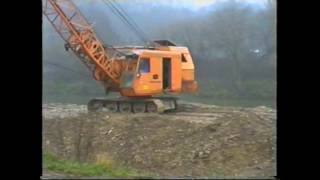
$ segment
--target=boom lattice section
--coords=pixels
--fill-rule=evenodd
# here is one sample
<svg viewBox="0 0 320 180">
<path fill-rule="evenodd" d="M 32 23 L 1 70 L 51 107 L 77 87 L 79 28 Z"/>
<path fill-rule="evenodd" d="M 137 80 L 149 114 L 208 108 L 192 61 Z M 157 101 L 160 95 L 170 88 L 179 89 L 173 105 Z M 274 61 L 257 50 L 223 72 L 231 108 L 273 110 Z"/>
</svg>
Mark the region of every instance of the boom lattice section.
<svg viewBox="0 0 320 180">
<path fill-rule="evenodd" d="M 45 0 L 43 3 L 43 13 L 58 33 L 66 43 L 66 49 L 70 48 L 94 74 L 95 80 L 103 81 L 108 83 L 119 84 L 120 73 L 115 71 L 116 70 L 112 68 L 113 60 L 108 58 L 107 53 L 104 47 L 95 34 L 93 29 L 91 26 L 75 5 L 71 0 Z"/>
</svg>

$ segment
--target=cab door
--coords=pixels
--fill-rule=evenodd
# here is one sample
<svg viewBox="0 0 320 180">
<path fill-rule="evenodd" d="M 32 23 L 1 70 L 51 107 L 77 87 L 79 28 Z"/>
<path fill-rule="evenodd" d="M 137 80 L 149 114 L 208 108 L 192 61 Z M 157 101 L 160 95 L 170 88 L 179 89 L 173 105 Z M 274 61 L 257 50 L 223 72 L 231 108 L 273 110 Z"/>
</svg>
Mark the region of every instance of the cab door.
<svg viewBox="0 0 320 180">
<path fill-rule="evenodd" d="M 141 57 L 140 57 L 138 66 L 136 82 L 135 87 L 135 91 L 137 95 L 153 95 L 157 93 L 161 92 L 161 82 L 162 82 L 161 78 L 162 74 L 160 71 L 160 63 L 157 56 L 143 56 Z"/>
<path fill-rule="evenodd" d="M 172 80 L 171 75 L 171 58 L 164 57 L 166 58 L 162 58 L 162 88 L 163 90 L 167 90 L 171 89 L 171 78 Z"/>
</svg>

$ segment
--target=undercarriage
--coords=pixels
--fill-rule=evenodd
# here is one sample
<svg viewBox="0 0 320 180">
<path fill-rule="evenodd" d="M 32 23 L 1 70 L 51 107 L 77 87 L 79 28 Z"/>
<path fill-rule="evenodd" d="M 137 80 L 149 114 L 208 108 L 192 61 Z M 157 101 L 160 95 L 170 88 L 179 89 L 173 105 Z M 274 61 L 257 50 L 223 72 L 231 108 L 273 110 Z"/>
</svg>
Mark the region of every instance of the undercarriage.
<svg viewBox="0 0 320 180">
<path fill-rule="evenodd" d="M 163 113 L 169 111 L 173 111 L 177 109 L 177 98 L 175 97 L 160 97 L 140 98 L 136 98 L 120 97 L 122 98 L 107 99 L 103 99 L 97 98 L 90 100 L 87 106 L 88 110 L 88 111 L 92 112 L 101 111 L 124 113 Z"/>
</svg>

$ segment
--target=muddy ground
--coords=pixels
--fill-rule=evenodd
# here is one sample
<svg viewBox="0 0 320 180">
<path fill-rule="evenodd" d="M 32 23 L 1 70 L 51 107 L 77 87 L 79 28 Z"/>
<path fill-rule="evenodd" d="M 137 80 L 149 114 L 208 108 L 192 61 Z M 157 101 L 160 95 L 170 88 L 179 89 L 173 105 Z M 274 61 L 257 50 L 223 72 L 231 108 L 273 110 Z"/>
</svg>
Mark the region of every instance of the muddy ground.
<svg viewBox="0 0 320 180">
<path fill-rule="evenodd" d="M 193 103 L 179 102 L 180 106 L 178 111 L 165 114 L 124 114 L 112 113 L 88 114 L 85 105 L 65 104 L 43 104 L 43 149 L 62 158 L 83 162 L 113 164 L 129 167 L 145 172 L 150 172 L 156 176 L 167 177 L 215 177 L 252 178 L 271 177 L 276 175 L 276 110 L 265 107 L 247 108 L 223 107 Z"/>
</svg>

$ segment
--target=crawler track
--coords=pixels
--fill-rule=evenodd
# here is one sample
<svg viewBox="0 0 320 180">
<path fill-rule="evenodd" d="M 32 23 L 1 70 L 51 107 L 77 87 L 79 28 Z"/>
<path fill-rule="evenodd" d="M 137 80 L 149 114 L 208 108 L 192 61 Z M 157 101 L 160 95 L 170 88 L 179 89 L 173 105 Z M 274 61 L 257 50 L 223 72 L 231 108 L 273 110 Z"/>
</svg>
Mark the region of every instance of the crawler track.
<svg viewBox="0 0 320 180">
<path fill-rule="evenodd" d="M 101 111 L 115 112 L 124 113 L 161 113 L 170 111 L 177 110 L 178 106 L 177 105 L 177 98 L 173 97 L 156 97 L 152 98 L 126 98 L 104 99 L 98 99 L 98 98 L 90 100 L 87 106 L 88 111 L 92 112 Z"/>
</svg>

